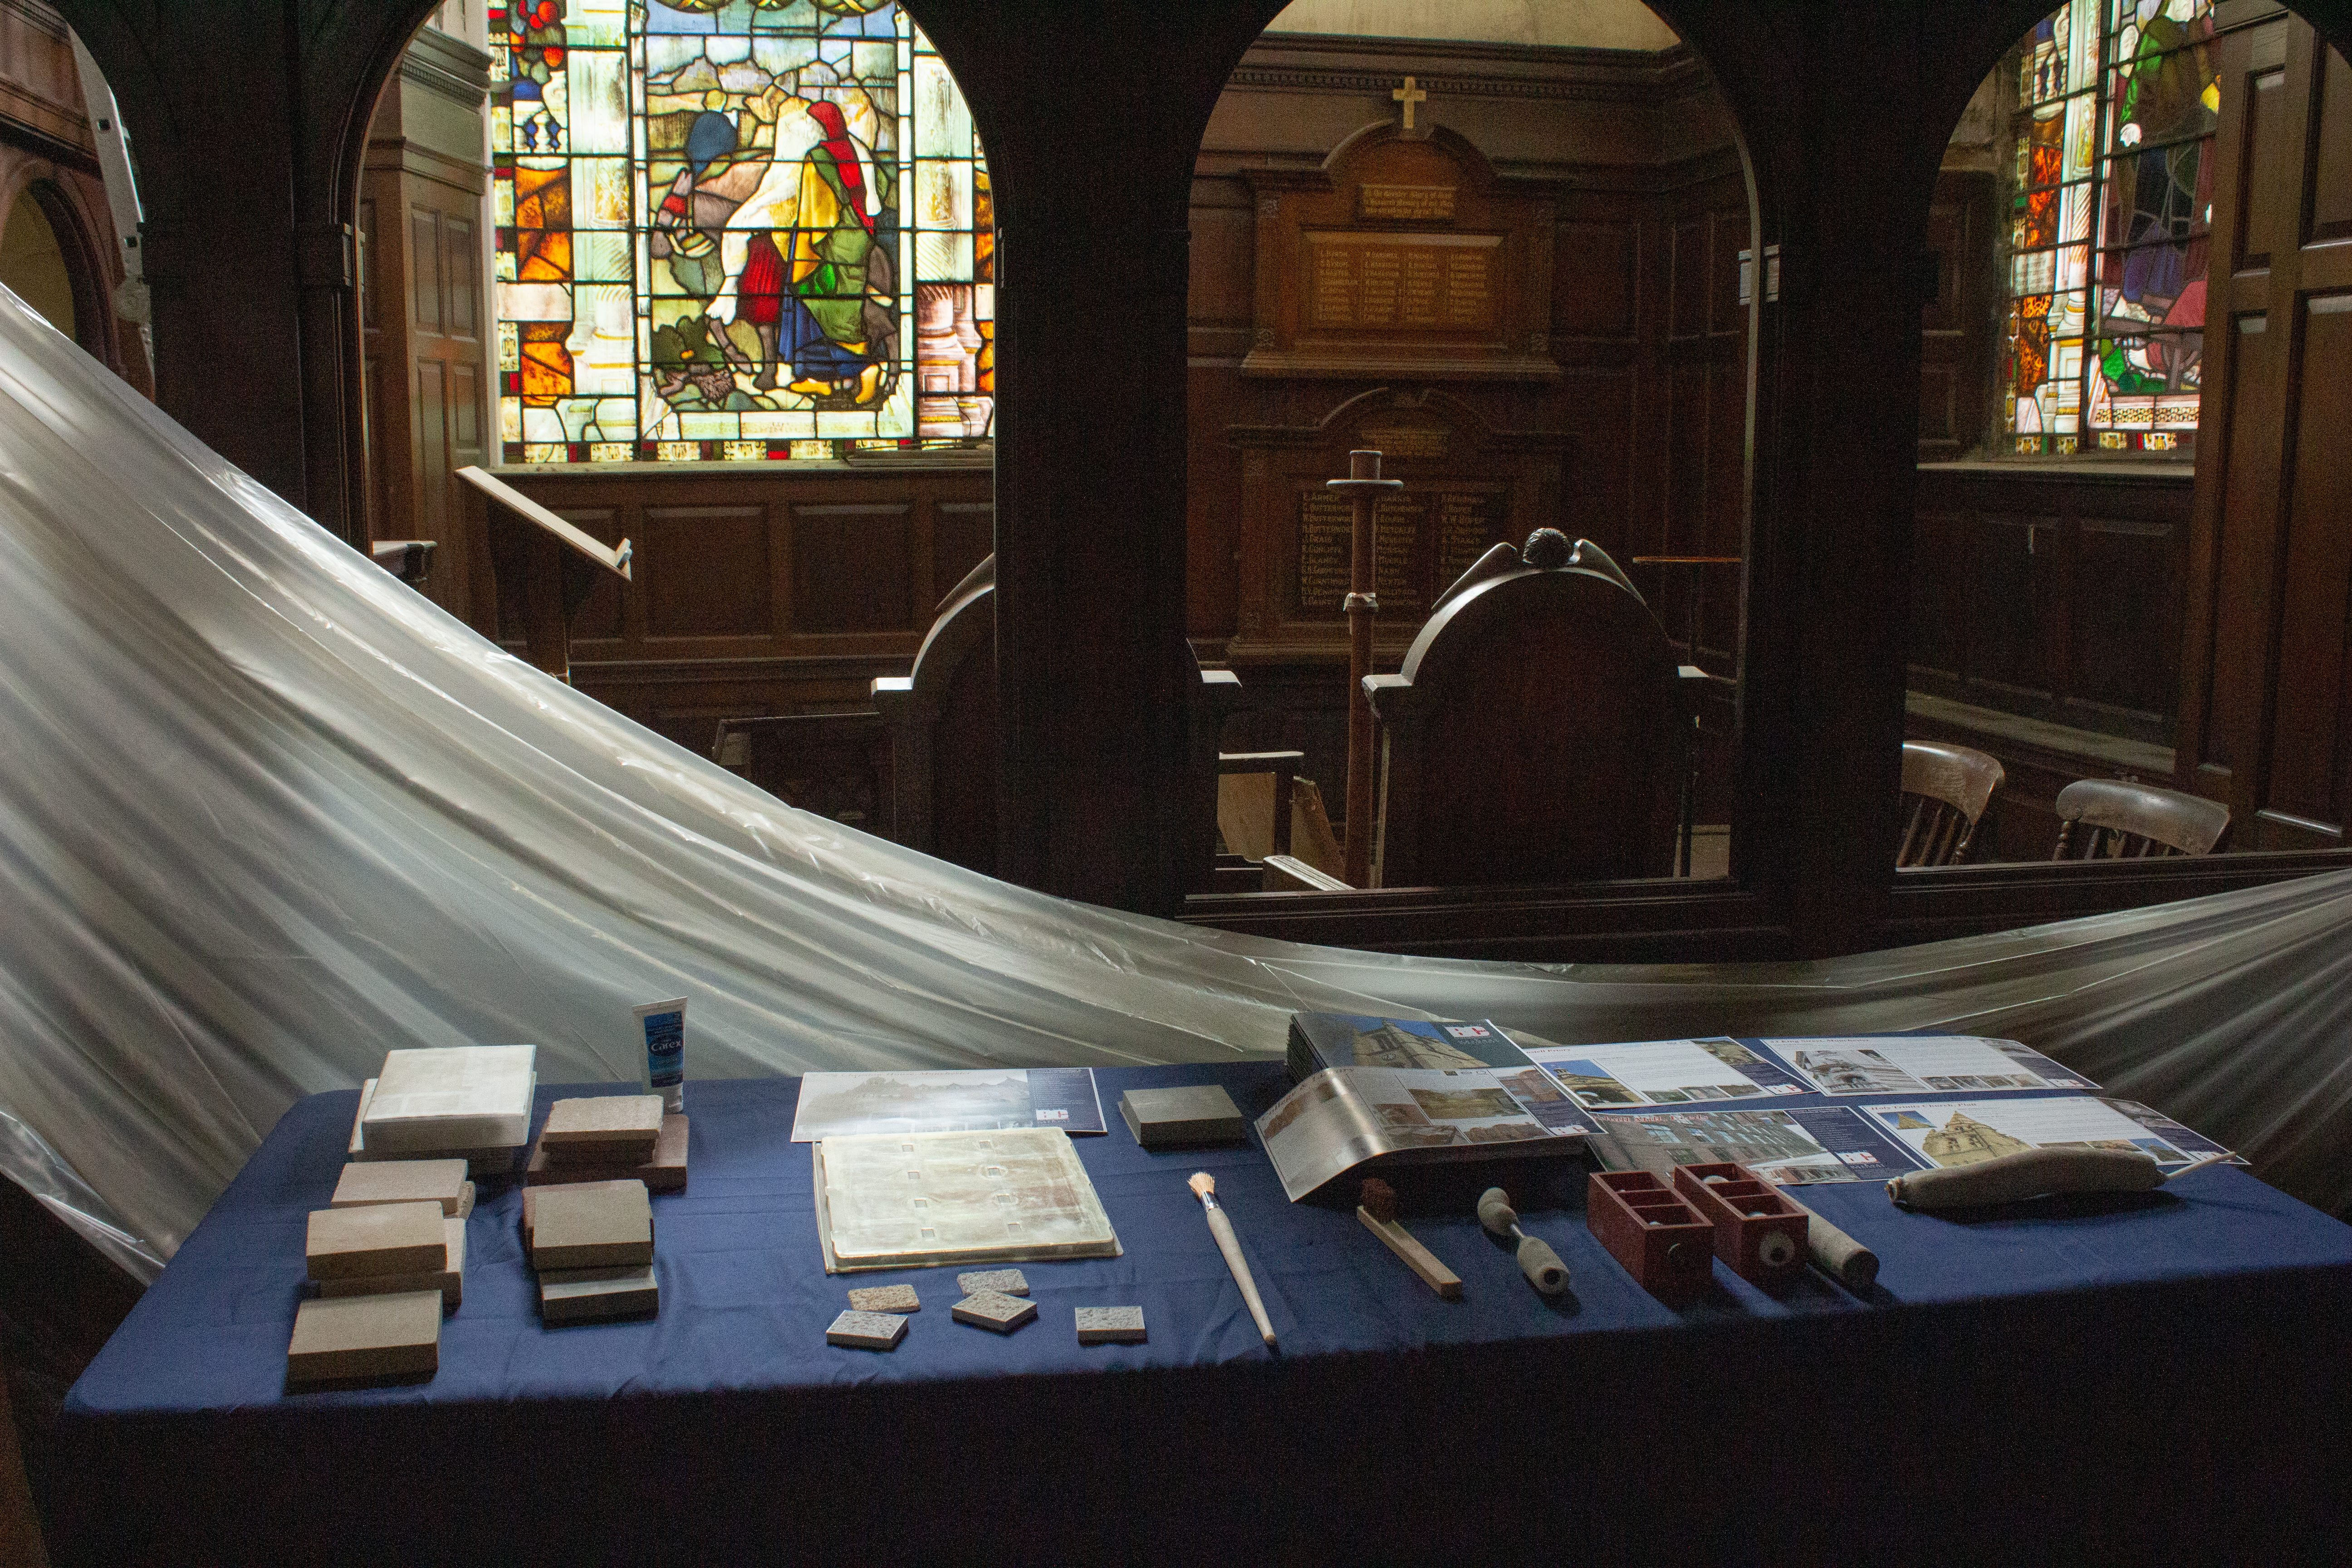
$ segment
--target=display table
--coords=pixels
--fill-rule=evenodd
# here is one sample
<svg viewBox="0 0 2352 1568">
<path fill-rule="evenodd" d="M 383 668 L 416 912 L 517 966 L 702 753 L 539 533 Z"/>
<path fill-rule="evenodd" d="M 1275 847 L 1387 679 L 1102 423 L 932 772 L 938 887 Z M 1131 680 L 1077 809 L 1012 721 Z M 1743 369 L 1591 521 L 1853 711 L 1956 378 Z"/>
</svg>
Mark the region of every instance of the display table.
<svg viewBox="0 0 2352 1568">
<path fill-rule="evenodd" d="M 444 1326 L 438 1374 L 410 1387 L 286 1394 L 282 1380 L 310 1210 L 326 1205 L 342 1162 L 356 1097 L 320 1093 L 290 1109 L 70 1394 L 61 1431 L 71 1479 L 49 1503 L 52 1551 L 66 1561 L 746 1562 L 1317 1560 L 1640 1552 L 1690 1560 L 2013 1555 L 2012 1547 L 2105 1556 L 2125 1541 L 2164 1546 L 2173 1560 L 2214 1560 L 2273 1530 L 2298 1534 L 2334 1523 L 2352 1442 L 2352 1230 L 2228 1167 L 2193 1172 L 2158 1194 L 2040 1203 L 2011 1216 L 1958 1221 L 1896 1211 L 1876 1184 L 1803 1188 L 1800 1195 L 1882 1255 L 1880 1287 L 1862 1300 L 1812 1275 L 1777 1300 L 1718 1269 L 1715 1292 L 1678 1312 L 1645 1295 L 1591 1239 L 1575 1206 L 1525 1215 L 1574 1271 L 1571 1300 L 1541 1300 L 1470 1215 L 1410 1219 L 1415 1233 L 1465 1279 L 1465 1300 L 1438 1300 L 1347 1212 L 1290 1205 L 1255 1147 L 1148 1154 L 1118 1121 L 1122 1088 L 1218 1080 L 1254 1115 L 1286 1084 L 1278 1063 L 1100 1072 L 1110 1133 L 1076 1142 L 1126 1249 L 1118 1259 L 1024 1264 L 1041 1319 L 1007 1338 L 952 1321 L 953 1268 L 826 1277 L 818 1258 L 809 1147 L 788 1142 L 797 1079 L 690 1083 L 690 1187 L 655 1202 L 661 1312 L 652 1321 L 542 1329 L 518 1233 L 520 1188 L 486 1185 L 470 1222 L 463 1306 Z M 853 1284 L 914 1283 L 924 1304 L 894 1353 L 833 1348 L 823 1335 Z M 1261 1345 L 1184 1177 L 1213 1171 L 1282 1341 L 1278 1354 Z M 1142 1304 L 1149 1343 L 1080 1348 L 1074 1307 Z M 539 1115 L 558 1097 L 631 1089 L 541 1087 Z"/>
</svg>

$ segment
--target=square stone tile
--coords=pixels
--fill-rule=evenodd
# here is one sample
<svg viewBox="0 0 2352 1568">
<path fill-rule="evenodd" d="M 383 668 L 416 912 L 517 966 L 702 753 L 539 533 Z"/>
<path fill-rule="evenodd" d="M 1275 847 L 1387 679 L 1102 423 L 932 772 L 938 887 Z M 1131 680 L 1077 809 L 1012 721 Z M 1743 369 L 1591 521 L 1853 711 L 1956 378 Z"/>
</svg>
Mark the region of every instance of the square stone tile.
<svg viewBox="0 0 2352 1568">
<path fill-rule="evenodd" d="M 1038 1316 L 1035 1303 L 992 1291 L 983 1291 L 965 1298 L 951 1308 L 951 1315 L 956 1321 L 989 1329 L 1000 1333 L 1009 1333 Z"/>
<path fill-rule="evenodd" d="M 908 1321 L 905 1316 L 881 1312 L 851 1310 L 841 1312 L 828 1328 L 825 1336 L 828 1343 L 849 1347 L 885 1351 L 894 1350 L 906 1334 Z"/>
<path fill-rule="evenodd" d="M 1102 1308 L 1077 1308 L 1075 1315 L 1078 1342 L 1082 1344 L 1146 1342 L 1148 1338 L 1143 1311 L 1139 1305 Z"/>
<path fill-rule="evenodd" d="M 1031 1291 L 1023 1271 L 1015 1268 L 960 1273 L 957 1280 L 959 1289 L 969 1295 L 991 1292 L 1017 1297 L 1027 1297 Z"/>
</svg>

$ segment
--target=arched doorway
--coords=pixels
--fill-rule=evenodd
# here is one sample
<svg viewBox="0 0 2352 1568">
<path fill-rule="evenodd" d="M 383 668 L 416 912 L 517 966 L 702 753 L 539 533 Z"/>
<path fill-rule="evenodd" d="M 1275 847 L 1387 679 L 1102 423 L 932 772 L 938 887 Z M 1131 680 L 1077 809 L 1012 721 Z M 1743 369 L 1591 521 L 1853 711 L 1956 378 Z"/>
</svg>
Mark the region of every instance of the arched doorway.
<svg viewBox="0 0 2352 1568">
<path fill-rule="evenodd" d="M 100 360 L 110 360 L 110 336 L 107 294 L 97 271 L 96 260 L 68 198 L 51 181 L 37 178 L 21 188 L 9 207 L 0 237 L 0 283 L 4 283 L 58 329 Z"/>
<path fill-rule="evenodd" d="M 1248 694 L 1223 740 L 1227 751 L 1295 750 L 1337 816 L 1343 766 L 1345 515 L 1319 489 L 1357 444 L 1386 447 L 1388 469 L 1408 484 L 1383 521 L 1375 668 L 1392 672 L 1435 601 L 1487 548 L 1549 527 L 1597 542 L 1628 571 L 1663 625 L 1703 723 L 1692 805 L 1696 877 L 1725 876 L 1736 790 L 1758 293 L 1777 294 L 1777 266 L 1755 266 L 1756 202 L 1738 123 L 1705 65 L 1670 25 L 1635 0 L 1586 6 L 1434 5 L 1410 0 L 1299 0 L 1276 17 L 1224 86 L 1195 161 L 1189 332 L 1191 628 L 1204 658 L 1228 658 Z"/>
</svg>

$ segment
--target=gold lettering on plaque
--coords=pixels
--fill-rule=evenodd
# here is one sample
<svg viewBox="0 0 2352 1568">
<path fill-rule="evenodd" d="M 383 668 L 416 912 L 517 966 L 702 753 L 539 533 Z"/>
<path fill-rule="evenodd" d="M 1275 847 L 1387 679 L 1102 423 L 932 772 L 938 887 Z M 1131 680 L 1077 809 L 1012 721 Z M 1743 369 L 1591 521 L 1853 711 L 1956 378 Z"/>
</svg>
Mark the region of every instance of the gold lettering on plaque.
<svg viewBox="0 0 2352 1568">
<path fill-rule="evenodd" d="M 1493 541 L 1488 513 L 1488 498 L 1478 493 L 1449 492 L 1437 496 L 1438 528 L 1436 584 L 1439 593 L 1449 587 L 1483 555 Z"/>
<path fill-rule="evenodd" d="M 1352 502 L 1318 488 L 1302 492 L 1300 500 L 1297 588 L 1301 613 L 1338 615 L 1349 585 L 1352 533 Z M 1375 511 L 1375 583 L 1383 615 L 1418 608 L 1424 601 L 1413 570 L 1418 550 L 1423 507 L 1408 496 L 1379 500 Z"/>
<path fill-rule="evenodd" d="M 1381 451 L 1386 457 L 1398 459 L 1430 459 L 1443 458 L 1446 449 L 1448 432 L 1444 426 L 1362 426 L 1358 430 L 1357 446 Z"/>
<path fill-rule="evenodd" d="M 1499 307 L 1494 276 L 1499 250 L 1499 237 L 1341 231 L 1308 235 L 1308 324 L 1318 328 L 1405 328 L 1487 331 L 1498 325 Z"/>
<path fill-rule="evenodd" d="M 1359 186 L 1358 215 L 1359 218 L 1412 221 L 1450 221 L 1454 217 L 1456 187 L 1450 185 L 1419 185 L 1369 184 Z"/>
</svg>

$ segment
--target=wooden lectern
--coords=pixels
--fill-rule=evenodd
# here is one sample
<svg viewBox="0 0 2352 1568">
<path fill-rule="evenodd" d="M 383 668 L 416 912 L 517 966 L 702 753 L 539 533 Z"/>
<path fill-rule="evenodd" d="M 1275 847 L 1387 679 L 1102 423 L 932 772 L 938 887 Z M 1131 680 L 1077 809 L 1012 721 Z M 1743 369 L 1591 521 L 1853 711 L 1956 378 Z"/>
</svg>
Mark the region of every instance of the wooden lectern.
<svg viewBox="0 0 2352 1568">
<path fill-rule="evenodd" d="M 533 666 L 569 682 L 569 631 L 572 617 L 596 583 L 600 569 L 631 582 L 633 547 L 626 538 L 610 548 L 534 500 L 474 466 L 457 469 L 456 476 L 485 497 L 494 580 L 506 582 L 520 600 L 525 657 Z"/>
</svg>

